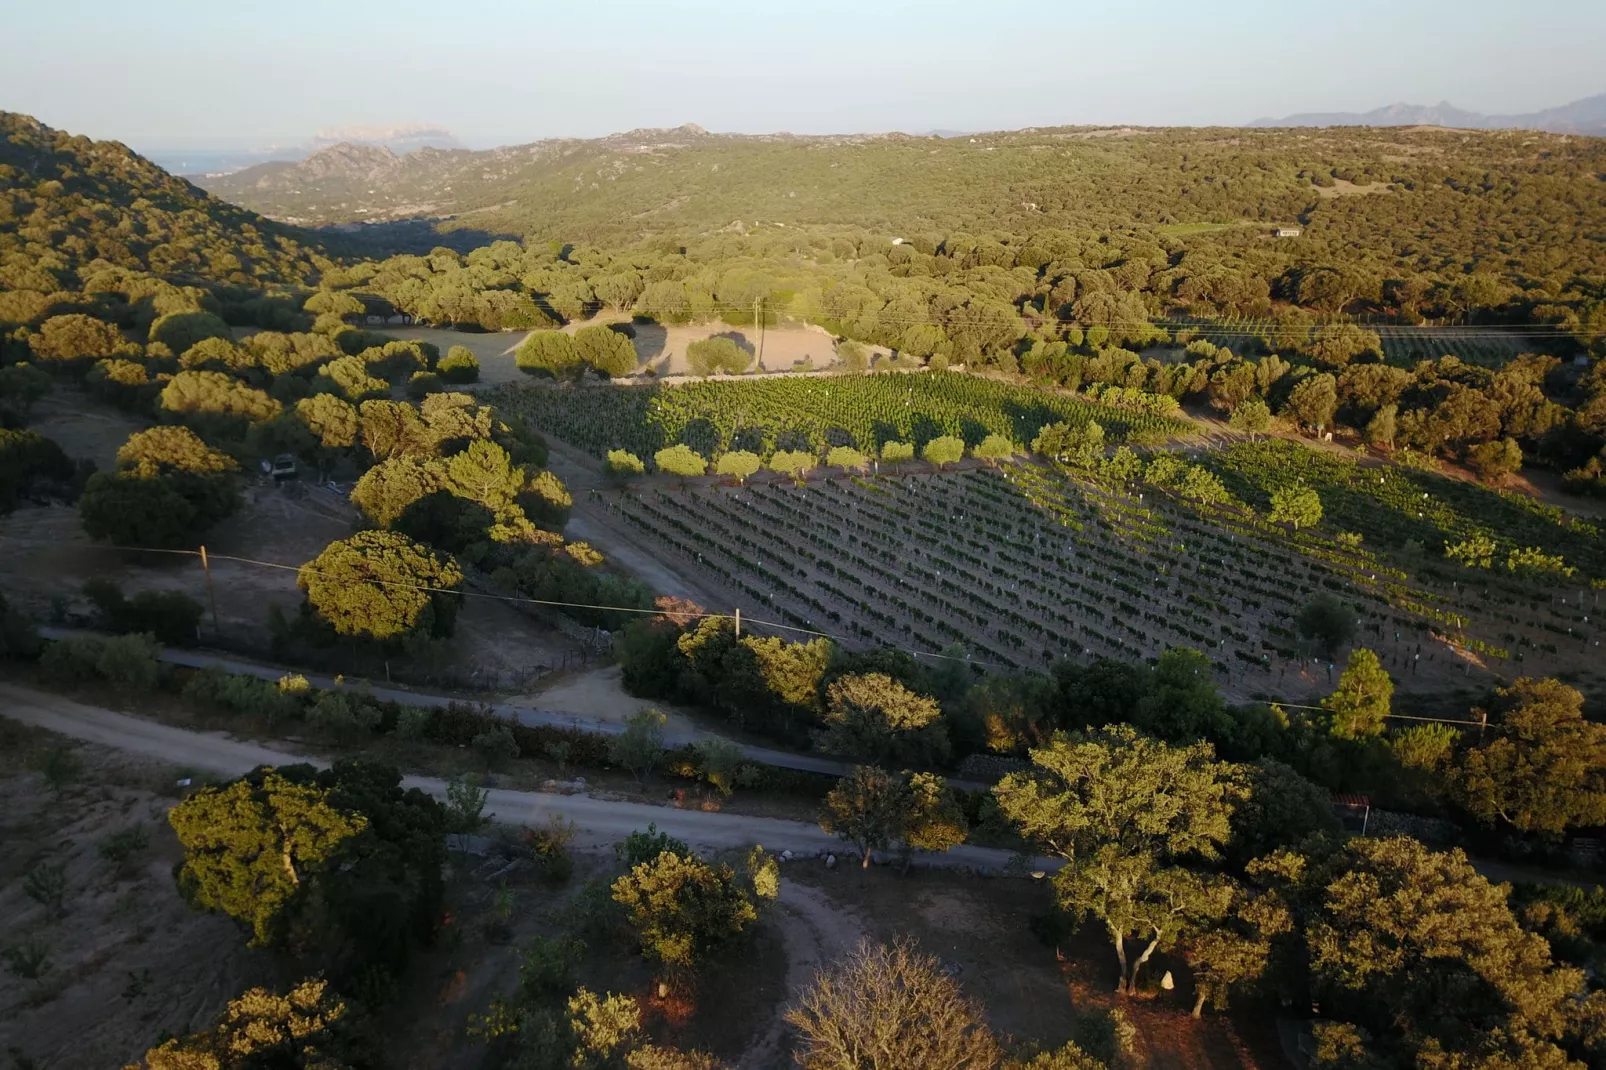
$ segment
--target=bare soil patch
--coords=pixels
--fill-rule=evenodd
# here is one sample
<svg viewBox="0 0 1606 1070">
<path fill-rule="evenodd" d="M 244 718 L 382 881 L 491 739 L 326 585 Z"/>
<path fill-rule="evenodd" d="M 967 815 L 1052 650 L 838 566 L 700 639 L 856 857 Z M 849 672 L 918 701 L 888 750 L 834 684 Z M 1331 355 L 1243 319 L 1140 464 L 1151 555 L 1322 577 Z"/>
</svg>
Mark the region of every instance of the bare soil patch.
<svg viewBox="0 0 1606 1070">
<path fill-rule="evenodd" d="M 665 325 L 649 322 L 634 322 L 630 316 L 606 312 L 588 320 L 571 322 L 560 329 L 569 334 L 586 327 L 626 323 L 630 326 L 641 367 L 661 376 L 691 374 L 685 352 L 690 343 L 716 336 L 728 337 L 754 357 L 749 371 L 770 373 L 825 369 L 836 362 L 835 339 L 819 326 L 793 322 L 769 327 L 761 332 L 753 327 L 734 327 L 721 323 L 689 325 Z M 443 355 L 452 345 L 463 345 L 473 351 L 480 364 L 480 384 L 471 391 L 526 380 L 516 364 L 514 354 L 528 333 L 517 331 L 474 333 L 434 327 L 385 327 L 378 332 L 397 339 L 427 341 L 437 346 Z M 867 347 L 874 357 L 887 354 L 878 347 Z"/>
<path fill-rule="evenodd" d="M 208 1026 L 227 1001 L 252 984 L 275 984 L 274 967 L 266 955 L 247 950 L 240 930 L 229 918 L 192 911 L 178 896 L 170 870 L 181 854 L 165 815 L 178 795 L 175 769 L 91 745 L 70 743 L 0 718 L 0 949 L 34 944 L 48 954 L 47 964 L 36 981 L 0 970 L 0 1046 L 39 1067 L 110 1068 L 124 1066 L 163 1036 Z M 83 775 L 56 797 L 29 764 L 42 749 L 60 744 L 82 761 Z M 22 889 L 30 871 L 60 865 L 66 873 L 65 914 L 55 919 Z M 122 868 L 98 855 L 98 847 L 110 834 L 143 828 L 149 843 Z"/>
<path fill-rule="evenodd" d="M 466 1070 L 483 1064 L 484 1049 L 466 1033 L 472 1018 L 486 1012 L 495 998 L 511 996 L 517 990 L 520 948 L 536 936 L 554 937 L 567 932 L 567 913 L 597 885 L 602 892 L 623 869 L 609 852 L 574 855 L 575 874 L 556 889 L 533 876 L 527 866 L 497 877 L 500 865 L 462 859 L 449 894 L 451 917 L 442 941 L 415 965 L 409 993 L 383 1018 L 390 1064 L 408 1070 Z M 588 936 L 575 979 L 595 992 L 634 996 L 641 1008 L 643 1031 L 654 1043 L 707 1051 L 733 1061 L 749 1049 L 778 1013 L 786 995 L 787 949 L 774 916 L 754 929 L 747 941 L 710 965 L 692 986 L 659 1000 L 652 970 L 622 939 Z M 498 897 L 512 904 L 505 927 L 491 924 Z"/>
<path fill-rule="evenodd" d="M 1334 199 L 1351 196 L 1376 194 L 1388 192 L 1390 186 L 1386 183 L 1376 182 L 1365 185 L 1358 185 L 1348 180 L 1334 179 L 1332 186 L 1314 186 L 1316 194 L 1323 199 Z"/>
<path fill-rule="evenodd" d="M 658 709 L 668 717 L 668 727 L 673 730 L 689 730 L 697 727 L 688 714 L 672 706 L 631 696 L 622 686 L 622 669 L 617 665 L 605 665 L 552 677 L 541 689 L 509 698 L 511 702 L 607 722 L 622 723 L 638 711 L 649 706 Z"/>
<path fill-rule="evenodd" d="M 50 392 L 34 405 L 30 413 L 29 428 L 56 442 L 71 458 L 91 460 L 100 471 L 115 468 L 117 452 L 131 434 L 152 426 L 152 421 L 96 402 L 80 387 L 56 377 Z"/>
<path fill-rule="evenodd" d="M 289 618 L 298 612 L 303 596 L 296 584 L 296 570 L 332 542 L 356 531 L 358 513 L 344 495 L 310 482 L 274 483 L 256 476 L 247 483 L 241 510 L 205 534 L 213 581 L 210 595 L 198 556 L 114 550 L 92 542 L 83 534 L 75 507 L 27 506 L 0 518 L 0 588 L 43 619 L 60 617 L 63 611 L 86 620 L 90 607 L 76 594 L 86 580 L 96 576 L 112 579 L 130 593 L 148 589 L 179 590 L 206 606 L 202 632 L 214 635 L 211 596 L 216 595 L 217 629 L 229 648 L 261 652 L 270 648 L 269 611 L 275 606 Z M 523 689 L 547 673 L 580 662 L 581 646 L 550 625 L 493 598 L 466 597 L 457 620 L 457 634 L 434 651 L 430 663 L 411 666 L 425 673 L 434 672 L 458 684 L 490 691 Z"/>
<path fill-rule="evenodd" d="M 940 870 L 916 870 L 903 877 L 890 867 L 828 869 L 816 862 L 789 866 L 786 878 L 826 896 L 835 909 L 851 911 L 874 940 L 909 938 L 951 970 L 968 994 L 982 1002 L 995 1029 L 1025 1051 L 1057 1047 L 1070 1038 L 1077 1016 L 1114 1006 L 1115 959 L 1106 937 L 1091 924 L 1058 949 L 1046 945 L 1031 933 L 1030 921 L 1051 909 L 1052 890 L 1045 882 L 977 878 Z M 1210 1015 L 1197 1022 L 1190 1018 L 1192 988 L 1181 964 L 1163 955 L 1150 961 L 1149 993 L 1119 1002 L 1138 1030 L 1139 1065 L 1190 1070 L 1226 1070 L 1279 1065 L 1255 1060 L 1240 1036 L 1246 1024 Z M 1271 1021 L 1261 1013 L 1246 1020 L 1249 1031 L 1272 1029 Z M 1173 992 L 1159 990 L 1158 981 L 1168 969 L 1178 978 Z"/>
</svg>

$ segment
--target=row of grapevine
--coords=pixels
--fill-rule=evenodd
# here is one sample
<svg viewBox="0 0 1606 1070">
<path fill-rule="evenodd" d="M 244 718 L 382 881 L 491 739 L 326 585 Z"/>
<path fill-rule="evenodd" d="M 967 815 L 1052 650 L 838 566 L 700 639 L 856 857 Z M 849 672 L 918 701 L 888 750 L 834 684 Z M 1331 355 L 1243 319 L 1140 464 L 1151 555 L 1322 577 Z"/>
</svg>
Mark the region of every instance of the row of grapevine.
<svg viewBox="0 0 1606 1070">
<path fill-rule="evenodd" d="M 619 386 L 561 389 L 542 386 L 509 389 L 497 399 L 498 408 L 519 415 L 536 427 L 599 457 L 619 448 L 645 458 L 667 445 L 683 443 L 707 458 L 736 448 L 766 454 L 779 450 L 808 450 L 817 454 L 839 444 L 874 452 L 887 441 L 912 442 L 917 448 L 933 438 L 953 434 L 973 446 L 990 434 L 1000 434 L 1023 446 L 1030 444 L 1044 425 L 1061 422 L 1077 427 L 1093 420 L 1105 428 L 1107 441 L 1156 441 L 1188 432 L 1188 424 L 1175 418 L 958 373 L 921 375 L 864 375 L 823 378 L 794 377 L 735 381 L 699 381 L 673 385 Z"/>
<path fill-rule="evenodd" d="M 1202 648 L 1247 691 L 1271 688 L 1304 651 L 1293 622 L 1300 607 L 1315 591 L 1332 590 L 1356 609 L 1363 641 L 1403 674 L 1424 646 L 1431 653 L 1442 635 L 1484 661 L 1585 655 L 1590 634 L 1576 603 L 1567 607 L 1521 578 L 1487 573 L 1415 579 L 1367 546 L 1308 531 L 1291 533 L 1242 506 L 1197 506 L 1148 489 L 1130 491 L 1079 481 L 1037 465 L 1023 463 L 947 475 L 821 480 L 803 487 L 761 484 L 741 489 L 708 485 L 684 494 L 657 487 L 615 501 L 628 524 L 742 600 L 753 616 L 862 641 L 934 653 L 961 641 L 979 662 L 1009 668 L 1040 667 L 1063 656 L 1153 657 L 1169 645 Z"/>
</svg>

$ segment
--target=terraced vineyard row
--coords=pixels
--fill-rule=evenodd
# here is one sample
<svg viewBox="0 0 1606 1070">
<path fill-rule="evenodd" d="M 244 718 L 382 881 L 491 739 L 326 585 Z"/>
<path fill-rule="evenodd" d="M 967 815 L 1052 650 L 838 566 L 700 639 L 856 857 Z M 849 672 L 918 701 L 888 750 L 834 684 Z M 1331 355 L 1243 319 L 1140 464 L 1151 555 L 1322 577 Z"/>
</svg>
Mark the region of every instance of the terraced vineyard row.
<svg viewBox="0 0 1606 1070">
<path fill-rule="evenodd" d="M 625 522 L 740 599 L 748 616 L 932 654 L 959 642 L 980 662 L 1006 667 L 1040 667 L 1066 656 L 1153 657 L 1170 645 L 1203 649 L 1240 691 L 1275 690 L 1285 671 L 1309 654 L 1296 635 L 1294 616 L 1314 591 L 1332 589 L 1357 609 L 1361 641 L 1390 659 L 1397 673 L 1409 674 L 1418 651 L 1439 652 L 1438 670 L 1464 672 L 1476 661 L 1504 671 L 1537 654 L 1551 660 L 1582 654 L 1587 637 L 1578 606 L 1541 598 L 1540 613 L 1524 608 L 1520 620 L 1543 619 L 1544 625 L 1518 627 L 1518 614 L 1504 610 L 1535 598 L 1531 586 L 1494 574 L 1439 585 L 1414 580 L 1370 551 L 1307 532 L 1292 536 L 1246 509 L 1222 508 L 1203 513 L 1153 492 L 1131 493 L 1084 483 L 1034 464 L 942 475 L 820 481 L 797 487 L 772 482 L 737 488 L 708 485 L 680 494 L 659 486 L 616 500 Z M 1435 635 L 1455 640 L 1465 660 L 1446 652 Z"/>
<path fill-rule="evenodd" d="M 873 453 L 893 439 L 921 446 L 936 436 L 957 435 L 973 446 L 991 433 L 1003 434 L 1022 446 L 1030 443 L 1045 424 L 1064 422 L 1079 426 L 1094 419 L 1105 428 L 1107 440 L 1159 440 L 1186 433 L 1190 426 L 1181 420 L 958 373 L 929 373 L 702 381 L 666 386 L 629 386 L 565 389 L 538 387 L 509 389 L 498 396 L 497 405 L 530 421 L 532 425 L 602 458 L 611 449 L 624 449 L 646 459 L 663 446 L 682 442 L 708 458 L 734 448 L 769 454 L 778 449 L 800 449 L 822 454 L 831 445 L 850 445 Z"/>
</svg>

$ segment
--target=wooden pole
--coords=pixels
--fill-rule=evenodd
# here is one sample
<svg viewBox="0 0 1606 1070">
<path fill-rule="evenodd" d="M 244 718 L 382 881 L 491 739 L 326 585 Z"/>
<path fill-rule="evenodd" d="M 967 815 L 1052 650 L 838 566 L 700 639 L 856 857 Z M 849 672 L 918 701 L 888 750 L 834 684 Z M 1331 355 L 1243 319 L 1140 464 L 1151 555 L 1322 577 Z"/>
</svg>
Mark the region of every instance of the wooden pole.
<svg viewBox="0 0 1606 1070">
<path fill-rule="evenodd" d="M 755 324 L 758 328 L 759 338 L 757 356 L 758 370 L 764 371 L 763 359 L 765 328 L 764 316 L 762 309 L 762 298 L 758 296 L 755 300 Z"/>
<path fill-rule="evenodd" d="M 734 614 L 734 625 L 735 637 L 739 640 L 741 629 L 741 621 L 740 608 L 736 607 Z"/>
<path fill-rule="evenodd" d="M 206 546 L 200 545 L 199 552 L 205 575 L 205 579 L 214 625 L 214 631 L 216 635 L 221 636 L 221 630 L 215 596 L 215 592 L 209 566 L 209 561 Z"/>
</svg>

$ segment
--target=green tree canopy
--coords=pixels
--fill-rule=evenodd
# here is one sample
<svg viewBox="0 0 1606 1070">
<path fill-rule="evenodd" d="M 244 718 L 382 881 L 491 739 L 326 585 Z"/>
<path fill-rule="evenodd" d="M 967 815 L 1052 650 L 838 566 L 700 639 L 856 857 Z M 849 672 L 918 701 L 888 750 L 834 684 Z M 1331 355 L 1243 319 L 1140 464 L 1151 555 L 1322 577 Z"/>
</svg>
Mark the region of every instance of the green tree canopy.
<svg viewBox="0 0 1606 1070">
<path fill-rule="evenodd" d="M 704 475 L 708 464 L 704 458 L 683 444 L 676 444 L 657 451 L 654 456 L 654 463 L 657 470 L 686 479 Z"/>
<path fill-rule="evenodd" d="M 1346 739 L 1362 739 L 1381 735 L 1386 727 L 1394 685 L 1375 653 L 1364 648 L 1351 651 L 1348 663 L 1333 694 L 1322 701 L 1322 706 L 1328 711 L 1333 735 Z"/>
<path fill-rule="evenodd" d="M 227 454 L 210 447 L 189 428 L 177 426 L 164 426 L 133 433 L 117 452 L 118 467 L 146 473 L 165 475 L 180 472 L 195 475 L 210 476 L 236 472 L 239 465 Z"/>
<path fill-rule="evenodd" d="M 909 802 L 904 785 L 899 778 L 881 769 L 862 765 L 854 767 L 849 775 L 840 779 L 825 799 L 819 820 L 823 830 L 841 838 L 859 852 L 863 869 L 870 867 L 872 851 L 886 849 L 902 836 L 908 818 Z"/>
<path fill-rule="evenodd" d="M 1521 927 L 1508 906 L 1505 886 L 1492 885 L 1472 867 L 1460 849 L 1438 853 L 1407 837 L 1351 839 L 1331 863 L 1313 875 L 1319 901 L 1305 932 L 1312 979 L 1325 1008 L 1330 1006 L 1407 1056 L 1430 1052 L 1468 1056 L 1525 1036 L 1545 1048 L 1565 1030 L 1567 1003 L 1583 980 L 1578 970 L 1554 968 L 1546 941 Z M 1476 1062 L 1480 1065 L 1562 1066 L 1553 1049 L 1549 1061 Z"/>
<path fill-rule="evenodd" d="M 250 422 L 263 421 L 279 415 L 281 404 L 265 392 L 251 387 L 223 372 L 190 370 L 180 372 L 169 381 L 160 394 L 160 406 L 165 411 L 186 416 L 210 416 Z"/>
<path fill-rule="evenodd" d="M 1322 373 L 1299 380 L 1290 393 L 1281 414 L 1291 420 L 1314 433 L 1331 427 L 1337 406 L 1336 380 L 1333 375 Z"/>
<path fill-rule="evenodd" d="M 608 452 L 606 460 L 606 465 L 609 473 L 617 477 L 625 477 L 639 475 L 645 473 L 645 466 L 637 455 L 621 449 L 615 449 Z"/>
<path fill-rule="evenodd" d="M 1187 860 L 1216 858 L 1231 836 L 1230 815 L 1246 792 L 1232 768 L 1216 760 L 1209 743 L 1175 748 L 1140 735 L 1128 725 L 1112 725 L 1082 736 L 1064 737 L 1031 752 L 1034 770 L 1008 776 L 993 789 L 999 807 L 1028 840 L 1067 860 L 1054 882 L 1061 907 L 1075 916 L 1099 918 L 1110 934 L 1121 969 L 1120 988 L 1131 991 L 1138 970 L 1156 950 L 1171 943 L 1198 922 L 1221 917 L 1231 896 L 1230 886 L 1185 867 Z M 1135 934 L 1147 941 L 1140 956 L 1129 964 L 1124 941 Z"/>
<path fill-rule="evenodd" d="M 266 1066 L 312 1070 L 348 1070 L 367 1061 L 360 1057 L 363 1046 L 352 1026 L 351 1010 L 325 979 L 303 980 L 282 995 L 264 988 L 252 988 L 228 1003 L 218 1023 L 211 1029 L 168 1040 L 146 1052 L 141 1062 L 126 1070 L 257 1070 Z"/>
<path fill-rule="evenodd" d="M 1272 493 L 1268 518 L 1272 523 L 1286 523 L 1296 530 L 1314 525 L 1321 520 L 1323 513 L 1321 499 L 1315 489 L 1302 485 L 1280 488 Z"/>
<path fill-rule="evenodd" d="M 838 445 L 830 448 L 827 452 L 824 463 L 828 466 L 841 469 L 845 471 L 862 471 L 868 467 L 869 459 L 863 452 L 853 447 L 844 445 Z"/>
<path fill-rule="evenodd" d="M 471 350 L 461 345 L 454 345 L 449 348 L 446 354 L 439 362 L 436 370 L 444 382 L 451 384 L 465 384 L 479 381 L 480 366 L 477 358 Z"/>
<path fill-rule="evenodd" d="M 319 290 L 308 297 L 303 303 L 302 309 L 314 315 L 333 314 L 341 317 L 362 315 L 365 311 L 363 303 L 354 296 L 348 293 L 325 290 Z"/>
<path fill-rule="evenodd" d="M 219 338 L 232 340 L 232 332 L 223 320 L 207 312 L 195 311 L 178 311 L 159 316 L 151 324 L 148 336 L 149 342 L 165 344 L 173 354 L 183 353 L 202 340 L 209 338 Z"/>
<path fill-rule="evenodd" d="M 923 459 L 939 468 L 958 461 L 964 456 L 964 441 L 956 436 L 945 435 L 936 437 L 927 442 L 921 452 Z"/>
<path fill-rule="evenodd" d="M 693 971 L 712 954 L 731 943 L 758 920 L 754 901 L 734 871 L 727 864 L 714 867 L 693 856 L 666 851 L 653 860 L 639 864 L 612 884 L 613 899 L 623 906 L 644 955 L 672 973 Z"/>
<path fill-rule="evenodd" d="M 800 484 L 808 472 L 816 466 L 818 459 L 812 452 L 800 450 L 778 450 L 769 458 L 768 467 L 778 473 L 789 476 Z"/>
<path fill-rule="evenodd" d="M 515 353 L 516 366 L 527 373 L 544 373 L 558 379 L 571 377 L 578 374 L 583 368 L 583 361 L 575 347 L 574 339 L 564 332 L 552 330 L 531 331 Z"/>
<path fill-rule="evenodd" d="M 1506 823 L 1522 831 L 1558 837 L 1569 828 L 1606 823 L 1606 727 L 1584 718 L 1581 692 L 1552 679 L 1523 678 L 1497 692 L 1501 703 L 1489 718 L 1494 737 L 1467 750 L 1452 770 L 1451 781 L 1457 799 L 1473 814 L 1488 824 Z"/>
<path fill-rule="evenodd" d="M 573 337 L 574 354 L 587 365 L 611 377 L 620 377 L 632 374 L 637 368 L 639 357 L 631 339 L 621 332 L 606 326 L 590 326 L 577 330 Z"/>
<path fill-rule="evenodd" d="M 902 463 L 912 460 L 915 454 L 915 448 L 912 443 L 893 440 L 883 443 L 881 450 L 881 459 L 890 464 Z"/>
<path fill-rule="evenodd" d="M 118 452 L 119 470 L 91 476 L 79 501 L 79 513 L 86 533 L 92 538 L 123 545 L 175 548 L 190 545 L 208 527 L 232 513 L 240 504 L 240 493 L 233 475 L 237 467 L 231 457 L 210 447 L 186 427 L 159 427 L 133 434 Z"/>
<path fill-rule="evenodd" d="M 763 462 L 757 454 L 744 450 L 733 450 L 722 454 L 716 464 L 715 472 L 719 475 L 735 478 L 738 483 L 742 483 L 761 469 Z"/>
<path fill-rule="evenodd" d="M 687 346 L 686 355 L 687 363 L 692 375 L 705 376 L 722 373 L 727 374 L 739 374 L 746 371 L 752 362 L 753 356 L 730 337 L 716 336 L 692 342 Z"/>
<path fill-rule="evenodd" d="M 98 359 L 137 353 L 139 347 L 128 344 L 115 326 L 95 317 L 79 313 L 51 316 L 43 322 L 38 332 L 29 338 L 29 346 L 34 356 L 42 362 Z"/>
<path fill-rule="evenodd" d="M 1355 610 L 1334 596 L 1324 591 L 1311 598 L 1300 611 L 1296 618 L 1296 626 L 1302 636 L 1311 641 L 1324 656 L 1331 657 L 1354 635 L 1356 625 Z"/>
<path fill-rule="evenodd" d="M 821 749 L 866 761 L 926 762 L 947 756 L 948 747 L 947 733 L 941 719 L 941 708 L 935 699 L 912 691 L 884 672 L 845 674 L 826 687 L 825 730 L 816 738 Z"/>
<path fill-rule="evenodd" d="M 392 531 L 366 531 L 333 543 L 300 570 L 297 581 L 314 613 L 341 635 L 362 637 L 383 642 L 415 635 L 443 636 L 451 634 L 462 575 L 455 561 Z"/>
<path fill-rule="evenodd" d="M 308 963 L 358 970 L 371 964 L 393 968 L 406 961 L 414 946 L 431 938 L 441 913 L 445 825 L 439 804 L 416 789 L 401 790 L 398 770 L 366 759 L 344 759 L 321 773 L 308 766 L 264 767 L 228 785 L 204 788 L 174 808 L 168 817 L 185 852 L 177 876 L 181 892 L 195 906 L 228 914 L 251 930 L 253 946 L 285 949 Z"/>
<path fill-rule="evenodd" d="M 994 463 L 1012 458 L 1018 451 L 1014 443 L 1002 435 L 993 433 L 988 435 L 974 447 L 972 454 L 978 459 Z M 928 461 L 930 448 L 928 443 Z"/>
<path fill-rule="evenodd" d="M 358 440 L 359 429 L 358 410 L 345 400 L 332 394 L 318 394 L 296 401 L 296 415 L 317 440 L 320 446 L 327 450 L 340 450 L 353 448 Z"/>
<path fill-rule="evenodd" d="M 1257 397 L 1249 397 L 1233 407 L 1229 420 L 1229 426 L 1236 430 L 1254 435 L 1266 432 L 1271 424 L 1271 412 L 1264 399 Z"/>
</svg>

